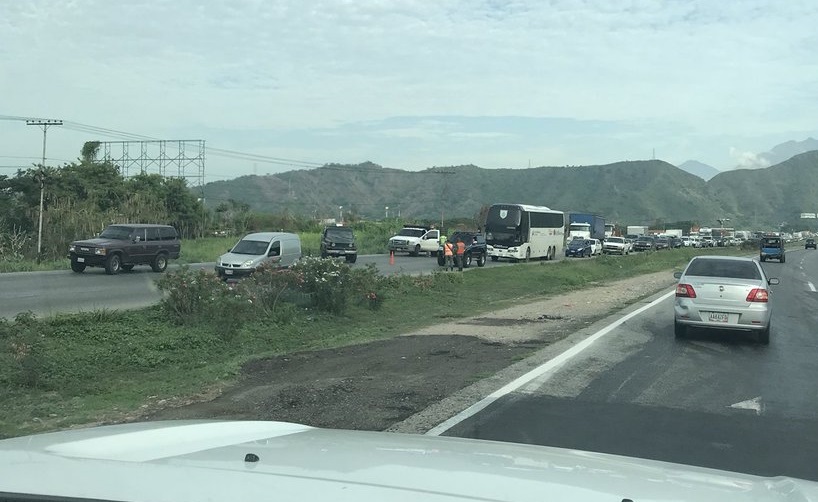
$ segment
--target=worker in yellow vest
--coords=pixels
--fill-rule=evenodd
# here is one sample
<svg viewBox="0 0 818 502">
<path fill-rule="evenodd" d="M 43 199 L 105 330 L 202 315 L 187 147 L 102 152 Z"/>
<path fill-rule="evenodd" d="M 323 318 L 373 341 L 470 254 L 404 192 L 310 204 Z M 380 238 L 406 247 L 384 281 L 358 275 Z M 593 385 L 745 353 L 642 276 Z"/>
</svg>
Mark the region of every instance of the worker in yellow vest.
<svg viewBox="0 0 818 502">
<path fill-rule="evenodd" d="M 445 260 L 445 269 L 452 271 L 454 270 L 454 265 L 453 261 L 454 255 L 454 245 L 448 241 L 443 242 L 443 249 Z"/>
</svg>

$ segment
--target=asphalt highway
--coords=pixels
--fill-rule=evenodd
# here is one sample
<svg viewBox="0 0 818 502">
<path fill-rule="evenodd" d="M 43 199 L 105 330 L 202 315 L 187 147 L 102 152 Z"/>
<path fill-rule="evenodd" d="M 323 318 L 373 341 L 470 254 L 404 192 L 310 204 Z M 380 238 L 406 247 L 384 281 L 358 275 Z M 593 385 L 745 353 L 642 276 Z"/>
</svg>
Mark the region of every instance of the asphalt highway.
<svg viewBox="0 0 818 502">
<path fill-rule="evenodd" d="M 0 317 L 11 318 L 21 312 L 31 311 L 39 316 L 44 316 L 70 312 L 139 308 L 154 304 L 161 300 L 161 293 L 156 286 L 156 281 L 163 275 L 152 272 L 148 266 L 137 266 L 130 272 L 123 272 L 115 276 L 108 276 L 102 268 L 88 268 L 82 273 L 75 273 L 69 270 L 40 272 L 0 273 Z M 413 257 L 397 253 L 391 261 L 389 255 L 373 255 L 359 256 L 353 267 L 362 267 L 373 263 L 382 274 L 419 274 L 441 269 L 435 257 L 421 256 Z M 203 268 L 210 271 L 214 269 L 214 262 L 189 265 L 193 268 Z M 487 261 L 486 266 L 504 266 L 508 263 Z M 179 267 L 172 263 L 167 270 Z"/>
<path fill-rule="evenodd" d="M 565 352 L 527 381 L 517 382 L 430 433 L 545 445 L 633 456 L 769 476 L 785 475 L 818 481 L 818 257 L 815 250 L 790 249 L 785 264 L 770 261 L 762 264 L 769 277 L 778 277 L 782 284 L 772 287 L 773 316 L 770 346 L 758 345 L 753 339 L 730 332 L 697 332 L 678 342 L 673 335 L 672 292 L 668 291 L 597 324 L 565 345 L 573 354 Z M 583 351 L 576 346 L 583 340 L 591 341 Z M 626 321 L 610 326 L 636 310 Z"/>
</svg>

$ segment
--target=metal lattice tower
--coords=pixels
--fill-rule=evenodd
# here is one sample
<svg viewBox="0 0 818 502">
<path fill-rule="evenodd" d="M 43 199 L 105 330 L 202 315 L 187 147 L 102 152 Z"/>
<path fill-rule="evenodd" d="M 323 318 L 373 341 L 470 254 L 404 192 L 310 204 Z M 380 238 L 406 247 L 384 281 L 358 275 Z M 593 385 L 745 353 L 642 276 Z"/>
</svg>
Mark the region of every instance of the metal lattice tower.
<svg viewBox="0 0 818 502">
<path fill-rule="evenodd" d="M 205 140 L 148 140 L 146 141 L 121 141 L 99 142 L 103 160 L 108 161 L 117 166 L 124 178 L 137 174 L 130 171 L 136 170 L 140 174 L 146 174 L 156 173 L 164 177 L 178 177 L 194 181 L 190 186 L 204 186 L 205 158 Z"/>
</svg>

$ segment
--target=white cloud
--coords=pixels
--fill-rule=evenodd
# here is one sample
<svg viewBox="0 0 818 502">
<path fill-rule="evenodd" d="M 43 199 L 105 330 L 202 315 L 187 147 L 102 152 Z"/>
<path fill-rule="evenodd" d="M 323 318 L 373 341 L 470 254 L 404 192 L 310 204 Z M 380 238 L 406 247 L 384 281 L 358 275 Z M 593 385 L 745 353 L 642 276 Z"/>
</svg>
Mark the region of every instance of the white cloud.
<svg viewBox="0 0 818 502">
<path fill-rule="evenodd" d="M 730 155 L 734 160 L 736 164 L 736 169 L 756 169 L 765 168 L 770 166 L 770 162 L 757 154 L 749 151 L 744 151 L 731 147 L 730 150 Z"/>
<path fill-rule="evenodd" d="M 323 130 L 325 134 L 345 124 L 384 120 L 391 117 L 474 116 L 555 117 L 625 123 L 665 124 L 661 132 L 685 133 L 680 159 L 699 158 L 692 137 L 766 138 L 786 131 L 814 136 L 818 103 L 807 90 L 818 86 L 818 62 L 814 57 L 818 11 L 813 0 L 780 2 L 771 0 L 723 1 L 634 0 L 626 2 L 563 0 L 472 1 L 302 0 L 208 2 L 143 0 L 122 3 L 102 0 L 29 0 L 0 3 L 0 96 L 4 97 L 1 114 L 55 117 L 162 137 L 172 132 L 195 138 L 204 130 L 267 131 L 272 135 L 290 131 Z M 632 157 L 665 141 L 671 150 L 673 138 L 646 130 L 623 132 L 620 150 L 586 147 L 600 152 L 599 161 Z M 438 131 L 479 142 L 486 134 L 507 132 L 394 128 L 382 130 L 382 137 L 414 138 L 432 150 L 438 142 Z M 531 145 L 539 151 L 563 151 L 568 160 L 588 157 L 588 151 L 567 151 L 558 145 Z M 488 154 L 481 158 L 518 157 L 519 148 Z M 723 153 L 720 157 L 699 159 L 715 166 L 732 160 Z M 337 161 L 335 152 L 317 145 L 304 151 L 326 151 L 327 161 Z M 726 152 L 734 142 L 704 148 Z M 759 152 L 775 144 L 770 142 L 756 146 Z M 225 138 L 205 138 L 222 146 Z M 389 146 L 381 154 L 394 155 Z"/>
</svg>

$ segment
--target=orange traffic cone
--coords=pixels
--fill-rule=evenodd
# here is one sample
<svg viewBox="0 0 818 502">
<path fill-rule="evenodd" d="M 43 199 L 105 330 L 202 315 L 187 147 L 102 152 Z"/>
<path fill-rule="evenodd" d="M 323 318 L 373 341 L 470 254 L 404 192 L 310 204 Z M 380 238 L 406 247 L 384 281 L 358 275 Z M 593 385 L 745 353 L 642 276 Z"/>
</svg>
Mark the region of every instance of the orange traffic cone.
<svg viewBox="0 0 818 502">
<path fill-rule="evenodd" d="M 394 255 L 394 251 L 390 251 L 390 256 L 389 263 L 390 265 L 394 265 L 395 264 Z"/>
</svg>

